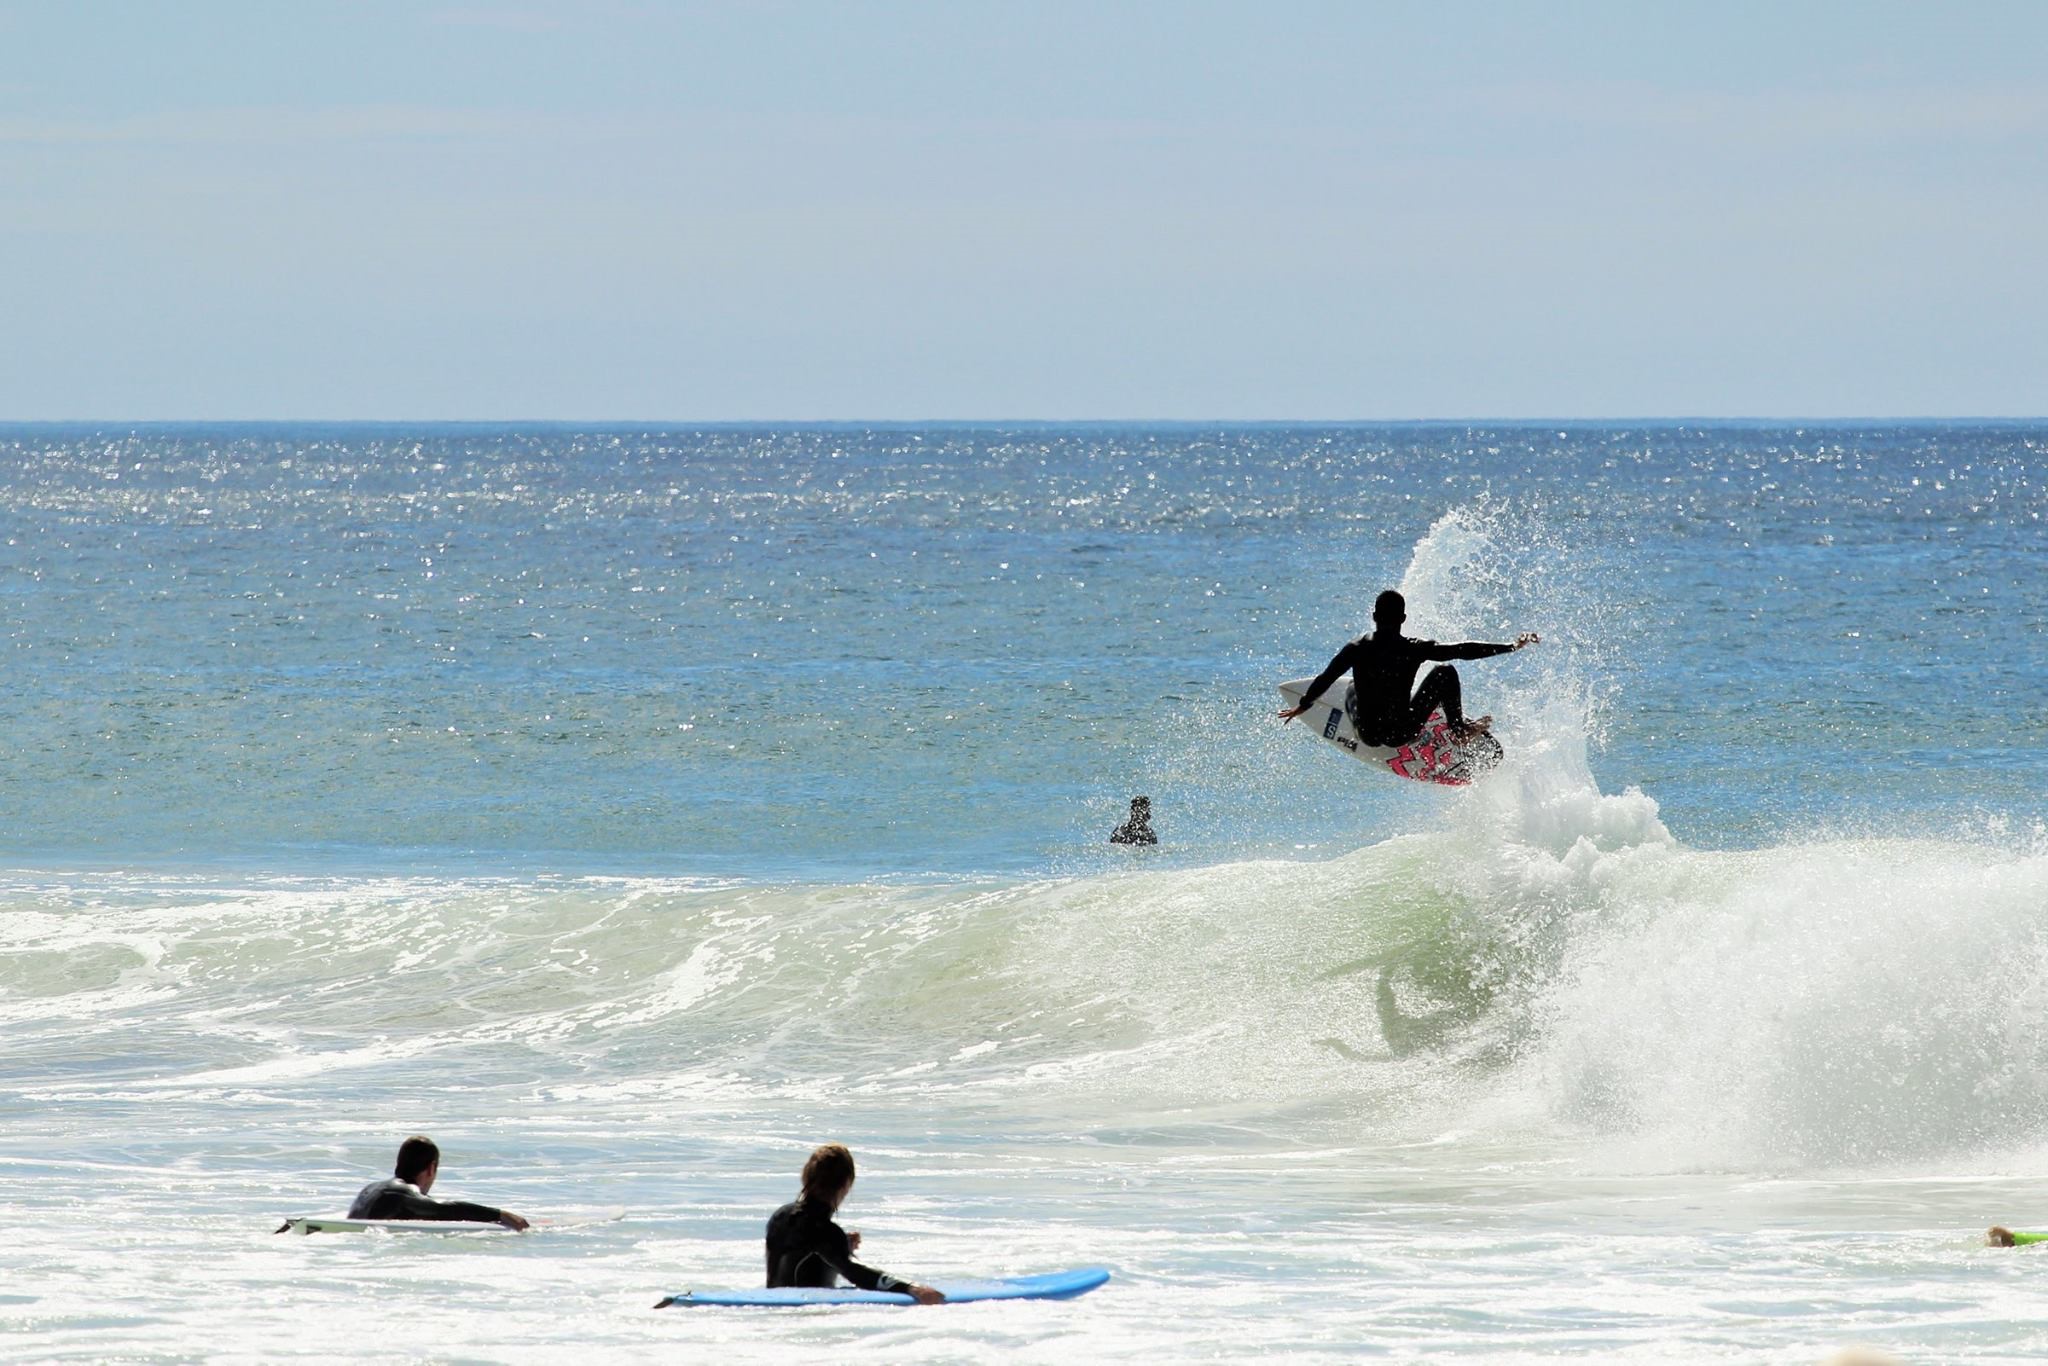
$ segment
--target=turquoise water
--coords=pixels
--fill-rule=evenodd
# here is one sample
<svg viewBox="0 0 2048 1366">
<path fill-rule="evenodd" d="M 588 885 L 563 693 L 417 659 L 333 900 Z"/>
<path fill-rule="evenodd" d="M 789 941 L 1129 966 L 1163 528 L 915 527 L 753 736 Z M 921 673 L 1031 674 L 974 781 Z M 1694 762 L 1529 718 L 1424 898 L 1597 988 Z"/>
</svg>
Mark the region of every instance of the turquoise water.
<svg viewBox="0 0 2048 1366">
<path fill-rule="evenodd" d="M 6 831 L 0 890 L 0 1160 L 9 1170 L 0 1318 L 26 1356 L 555 1358 L 880 1350 L 897 1359 L 1373 1354 L 1811 1360 L 1854 1340 L 1937 1361 L 2048 1343 L 2030 1255 L 1972 1246 L 1988 1222 L 2048 1223 L 2038 1186 L 2047 1135 L 2048 605 L 2041 568 L 2048 426 L 1562 425 L 651 428 L 314 426 L 0 428 Z M 1540 648 L 1462 667 L 1469 704 L 1495 715 L 1510 763 L 1463 794 L 1378 776 L 1274 718 L 1274 682 L 1317 670 L 1391 584 L 1409 594 L 1412 631 L 1453 639 L 1541 631 Z M 853 1145 L 864 1171 L 850 1214 L 879 1265 L 937 1278 L 1107 1264 L 1118 1279 L 1073 1305 L 731 1319 L 651 1313 L 661 1293 L 756 1280 L 760 1223 L 823 1139 Z M 626 1204 L 622 1223 L 503 1241 L 270 1239 L 277 1218 L 336 1209 L 421 1128 L 447 1149 L 443 1189 L 531 1211 Z M 1103 842 L 1135 792 L 1153 797 L 1156 852 Z M 435 1309 L 403 1338 L 371 1323 L 395 1292 Z"/>
</svg>

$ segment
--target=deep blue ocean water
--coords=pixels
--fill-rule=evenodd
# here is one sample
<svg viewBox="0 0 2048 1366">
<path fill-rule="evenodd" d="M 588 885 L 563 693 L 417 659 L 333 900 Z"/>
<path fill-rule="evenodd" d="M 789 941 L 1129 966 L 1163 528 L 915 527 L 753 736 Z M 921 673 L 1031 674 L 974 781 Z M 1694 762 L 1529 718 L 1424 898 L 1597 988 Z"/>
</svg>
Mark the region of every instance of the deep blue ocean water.
<svg viewBox="0 0 2048 1366">
<path fill-rule="evenodd" d="M 1977 1245 L 1987 1222 L 2048 1223 L 2048 574 L 2048 422 L 658 427 L 318 425 L 0 426 L 0 725 L 0 1169 L 0 1322 L 25 1358 L 758 1359 L 867 1350 L 902 1360 L 1356 1356 L 1808 1361 L 1860 1339 L 1927 1361 L 2048 1351 L 2036 1267 Z M 1461 666 L 1470 707 L 1495 714 L 1508 764 L 1463 793 L 1402 783 L 1277 722 L 1275 683 L 1317 671 L 1391 585 L 1408 594 L 1412 632 L 1451 640 L 1543 634 L 1537 649 Z M 653 1314 L 659 1294 L 755 1279 L 760 1223 L 824 1139 L 848 1141 L 864 1165 L 851 1218 L 879 1265 L 932 1278 L 1110 1265 L 1111 1286 L 1069 1306 L 737 1319 Z M 622 1223 L 503 1241 L 271 1238 L 278 1217 L 335 1210 L 421 1128 L 444 1144 L 443 1192 L 535 1211 L 626 1205 Z M 1134 793 L 1153 798 L 1157 851 L 1112 849 L 1104 839 Z M 434 1310 L 397 1336 L 375 1308 L 397 1295 Z"/>
<path fill-rule="evenodd" d="M 797 874 L 1023 871 L 1063 865 L 1134 791 L 1151 791 L 1176 855 L 1212 860 L 1330 839 L 1330 800 L 1347 835 L 1404 820 L 1417 794 L 1364 783 L 1260 723 L 1274 679 L 1310 673 L 1366 624 L 1372 594 L 1402 579 L 1417 543 L 1446 516 L 1480 536 L 1457 620 L 1414 615 L 1417 634 L 1544 632 L 1544 655 L 1466 670 L 1476 704 L 1534 674 L 1595 696 L 1593 770 L 1605 788 L 1642 784 L 1690 842 L 1743 846 L 1816 825 L 2042 813 L 2048 632 L 2039 568 L 2048 432 L 2020 424 L 850 428 L 280 427 L 0 429 L 0 521 L 8 548 L 4 782 L 16 855 L 371 866 L 460 864 Z"/>
</svg>

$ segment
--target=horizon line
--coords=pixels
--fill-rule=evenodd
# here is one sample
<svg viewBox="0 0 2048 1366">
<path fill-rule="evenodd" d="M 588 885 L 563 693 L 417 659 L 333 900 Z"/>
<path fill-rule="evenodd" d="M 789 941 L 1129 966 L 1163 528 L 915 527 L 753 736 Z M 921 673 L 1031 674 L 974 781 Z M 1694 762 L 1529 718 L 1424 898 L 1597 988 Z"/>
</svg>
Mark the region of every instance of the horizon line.
<svg viewBox="0 0 2048 1366">
<path fill-rule="evenodd" d="M 1764 414 L 1760 415 L 1478 416 L 1408 418 L 1358 417 L 1335 418 L 1025 417 L 708 418 L 544 417 L 246 417 L 107 418 L 103 417 L 0 418 L 0 428 L 302 426 L 582 427 L 624 429 L 723 428 L 1248 427 L 1502 426 L 1506 427 L 1752 424 L 1756 425 L 1844 425 L 2021 424 L 2048 423 L 2048 415 L 1978 415 L 1878 414 L 1825 416 Z"/>
</svg>

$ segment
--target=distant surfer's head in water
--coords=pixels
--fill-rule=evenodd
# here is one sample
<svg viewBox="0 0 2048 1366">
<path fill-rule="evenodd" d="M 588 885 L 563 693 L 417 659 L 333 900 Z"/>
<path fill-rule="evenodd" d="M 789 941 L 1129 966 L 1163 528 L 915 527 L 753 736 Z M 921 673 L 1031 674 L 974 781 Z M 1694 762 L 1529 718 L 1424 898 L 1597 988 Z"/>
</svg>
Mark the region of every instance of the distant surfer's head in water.
<svg viewBox="0 0 2048 1366">
<path fill-rule="evenodd" d="M 1159 840 L 1149 824 L 1150 806 L 1149 797 L 1140 796 L 1132 798 L 1128 818 L 1113 831 L 1109 842 L 1120 844 L 1143 845 L 1157 844 Z"/>
</svg>

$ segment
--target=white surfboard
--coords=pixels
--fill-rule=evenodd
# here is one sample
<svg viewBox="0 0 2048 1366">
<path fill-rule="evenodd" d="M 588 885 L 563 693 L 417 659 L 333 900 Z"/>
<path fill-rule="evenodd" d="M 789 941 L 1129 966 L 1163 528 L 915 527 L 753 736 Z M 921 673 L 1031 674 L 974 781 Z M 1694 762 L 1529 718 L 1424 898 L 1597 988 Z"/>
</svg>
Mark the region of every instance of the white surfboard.
<svg viewBox="0 0 2048 1366">
<path fill-rule="evenodd" d="M 1316 704 L 1298 718 L 1325 741 L 1359 759 L 1388 770 L 1401 777 L 1448 786 L 1465 786 L 1500 762 L 1505 753 L 1498 741 L 1485 731 L 1461 738 L 1452 736 L 1441 710 L 1433 711 L 1416 738 L 1398 748 L 1368 744 L 1360 738 L 1344 704 L 1352 679 L 1346 672 L 1317 697 Z M 1299 679 L 1278 684 L 1285 708 L 1298 706 L 1313 679 Z"/>
<path fill-rule="evenodd" d="M 504 1233 L 513 1231 L 497 1222 L 414 1220 L 362 1220 L 336 1215 L 289 1218 L 277 1231 L 307 1234 L 323 1232 L 453 1233 Z M 624 1206 L 572 1211 L 529 1218 L 530 1231 L 551 1231 L 616 1221 L 626 1216 Z"/>
</svg>

